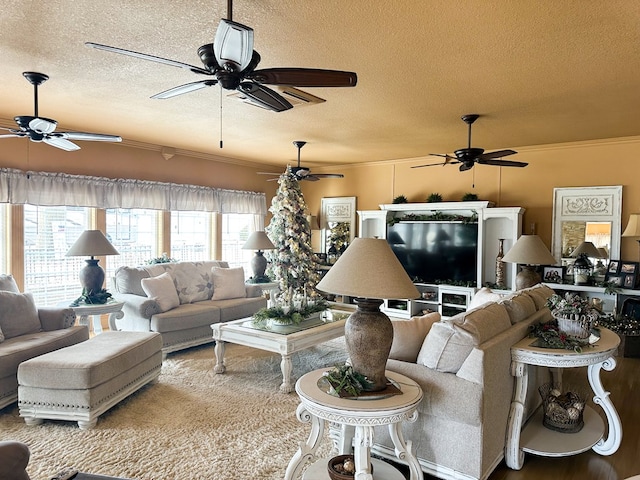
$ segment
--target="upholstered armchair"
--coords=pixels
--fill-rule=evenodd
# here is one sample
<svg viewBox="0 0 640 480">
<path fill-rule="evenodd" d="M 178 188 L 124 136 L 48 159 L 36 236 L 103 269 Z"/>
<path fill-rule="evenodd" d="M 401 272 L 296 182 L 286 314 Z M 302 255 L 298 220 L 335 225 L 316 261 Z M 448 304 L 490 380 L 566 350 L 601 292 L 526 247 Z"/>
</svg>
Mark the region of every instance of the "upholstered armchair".
<svg viewBox="0 0 640 480">
<path fill-rule="evenodd" d="M 26 470 L 30 456 L 29 448 L 26 444 L 14 441 L 0 441 L 0 480 L 31 480 Z"/>
</svg>

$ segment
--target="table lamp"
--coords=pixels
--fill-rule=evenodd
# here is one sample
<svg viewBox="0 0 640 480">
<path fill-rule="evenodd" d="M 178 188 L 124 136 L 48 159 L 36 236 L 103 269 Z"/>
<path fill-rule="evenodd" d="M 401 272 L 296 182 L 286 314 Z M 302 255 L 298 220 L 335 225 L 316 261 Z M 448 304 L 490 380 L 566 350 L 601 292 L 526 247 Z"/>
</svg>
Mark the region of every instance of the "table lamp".
<svg viewBox="0 0 640 480">
<path fill-rule="evenodd" d="M 535 267 L 541 265 L 554 265 L 557 261 L 551 254 L 549 250 L 538 235 L 521 235 L 513 246 L 501 260 L 504 262 L 521 264 L 522 268 L 520 272 L 516 275 L 516 289 L 519 290 L 533 286 L 541 282 L 541 276 L 535 271 Z"/>
<path fill-rule="evenodd" d="M 639 253 L 640 251 L 640 213 L 631 213 L 627 225 L 624 231 L 621 236 L 624 237 L 637 239 L 638 243 Z M 639 257 L 640 259 L 640 252 Z"/>
<path fill-rule="evenodd" d="M 386 240 L 371 238 L 356 238 L 348 247 L 318 284 L 316 289 L 329 293 L 354 297 L 357 309 L 345 322 L 345 337 L 347 352 L 353 369 L 366 377 L 372 383 L 364 388 L 368 391 L 378 391 L 386 389 L 385 369 L 393 338 L 393 329 L 390 319 L 379 308 L 384 299 L 411 299 L 419 297 L 419 292 L 393 252 Z"/>
<path fill-rule="evenodd" d="M 593 264 L 588 258 L 600 258 L 601 254 L 592 242 L 583 241 L 569 256 L 576 259 L 573 266 L 574 278 L 574 285 L 588 285 L 590 281 L 590 278 L 593 272 Z"/>
<path fill-rule="evenodd" d="M 241 249 L 256 250 L 256 255 L 251 260 L 250 264 L 253 271 L 253 278 L 255 282 L 262 283 L 267 283 L 271 280 L 265 276 L 265 272 L 267 265 L 267 261 L 263 254 L 263 250 L 275 249 L 275 247 L 264 231 L 254 231 L 249 237 Z"/>
<path fill-rule="evenodd" d="M 105 272 L 99 264 L 99 259 L 95 259 L 94 256 L 113 255 L 119 255 L 119 253 L 100 230 L 85 230 L 68 251 L 65 256 L 90 256 L 91 258 L 85 260 L 86 264 L 81 270 L 79 274 L 80 282 L 83 288 L 88 294 L 100 292 L 103 287 L 105 276 Z"/>
</svg>

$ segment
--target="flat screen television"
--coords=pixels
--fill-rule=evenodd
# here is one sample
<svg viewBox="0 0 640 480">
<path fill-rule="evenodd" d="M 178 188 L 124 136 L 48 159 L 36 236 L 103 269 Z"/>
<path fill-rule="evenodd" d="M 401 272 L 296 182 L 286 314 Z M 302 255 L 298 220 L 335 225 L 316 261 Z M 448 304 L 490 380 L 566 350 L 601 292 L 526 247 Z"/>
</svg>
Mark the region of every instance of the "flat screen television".
<svg viewBox="0 0 640 480">
<path fill-rule="evenodd" d="M 419 222 L 402 222 L 387 226 L 387 241 L 410 277 L 414 282 L 429 283 L 476 282 L 477 276 L 478 234 L 478 224 L 474 223 L 417 221 Z"/>
</svg>

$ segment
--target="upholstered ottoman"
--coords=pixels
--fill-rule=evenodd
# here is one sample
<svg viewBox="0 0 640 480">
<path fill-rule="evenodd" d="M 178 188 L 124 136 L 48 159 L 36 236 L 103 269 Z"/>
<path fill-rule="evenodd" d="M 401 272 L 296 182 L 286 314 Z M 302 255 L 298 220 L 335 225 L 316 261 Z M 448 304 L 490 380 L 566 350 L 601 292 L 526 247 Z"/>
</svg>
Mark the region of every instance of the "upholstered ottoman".
<svg viewBox="0 0 640 480">
<path fill-rule="evenodd" d="M 43 419 L 55 419 L 77 421 L 81 429 L 92 428 L 100 415 L 123 399 L 159 376 L 162 363 L 162 336 L 157 332 L 105 332 L 86 341 L 33 358 L 20 364 L 18 368 L 18 399 L 19 413 L 29 425 L 41 423 Z"/>
</svg>

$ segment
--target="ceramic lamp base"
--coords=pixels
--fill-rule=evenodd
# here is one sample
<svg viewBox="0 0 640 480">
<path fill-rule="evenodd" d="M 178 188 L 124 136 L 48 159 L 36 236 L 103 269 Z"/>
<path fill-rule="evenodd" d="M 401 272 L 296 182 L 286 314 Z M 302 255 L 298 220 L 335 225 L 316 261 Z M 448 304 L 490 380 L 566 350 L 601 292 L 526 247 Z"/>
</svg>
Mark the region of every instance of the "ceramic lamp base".
<svg viewBox="0 0 640 480">
<path fill-rule="evenodd" d="M 355 371 L 365 376 L 372 383 L 364 390 L 371 391 L 385 390 L 387 382 L 385 373 L 387 360 L 389 355 L 393 338 L 393 327 L 389 318 L 378 309 L 383 300 L 358 298 L 354 300 L 357 305 L 357 310 L 350 316 L 345 324 L 345 342 L 351 365 Z"/>
<path fill-rule="evenodd" d="M 531 287 L 541 282 L 541 278 L 539 274 L 535 271 L 535 266 L 523 265 L 521 271 L 517 274 L 516 279 L 516 289 L 519 290 Z"/>
<path fill-rule="evenodd" d="M 102 290 L 105 278 L 105 271 L 98 265 L 99 259 L 87 259 L 85 267 L 82 268 L 79 275 L 81 285 L 87 293 L 94 292 L 96 293 Z"/>
</svg>

